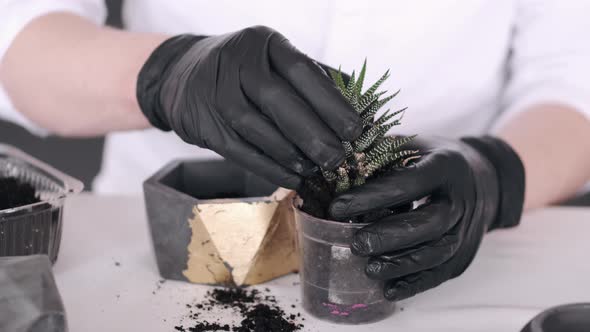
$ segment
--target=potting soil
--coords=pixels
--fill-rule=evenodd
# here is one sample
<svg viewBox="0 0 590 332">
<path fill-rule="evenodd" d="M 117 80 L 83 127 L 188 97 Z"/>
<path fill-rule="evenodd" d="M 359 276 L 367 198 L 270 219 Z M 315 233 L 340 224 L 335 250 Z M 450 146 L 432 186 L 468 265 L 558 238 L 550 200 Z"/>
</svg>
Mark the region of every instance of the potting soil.
<svg viewBox="0 0 590 332">
<path fill-rule="evenodd" d="M 39 202 L 39 198 L 37 197 L 35 188 L 29 184 L 21 181 L 13 177 L 0 177 L 0 210 L 18 207 Z"/>
<path fill-rule="evenodd" d="M 187 304 L 187 307 L 191 309 L 189 315 L 183 320 L 192 320 L 190 324 L 185 323 L 174 327 L 175 331 L 188 332 L 221 331 L 246 332 L 291 332 L 298 331 L 304 326 L 296 322 L 302 316 L 298 313 L 294 314 L 287 314 L 278 304 L 273 295 L 266 295 L 256 289 L 248 290 L 241 288 L 230 288 L 228 289 L 218 288 L 207 293 L 204 300 L 195 304 Z M 231 310 L 240 315 L 241 320 L 238 325 L 233 322 L 213 321 L 208 321 L 201 318 L 201 314 L 208 312 L 222 310 Z"/>
</svg>

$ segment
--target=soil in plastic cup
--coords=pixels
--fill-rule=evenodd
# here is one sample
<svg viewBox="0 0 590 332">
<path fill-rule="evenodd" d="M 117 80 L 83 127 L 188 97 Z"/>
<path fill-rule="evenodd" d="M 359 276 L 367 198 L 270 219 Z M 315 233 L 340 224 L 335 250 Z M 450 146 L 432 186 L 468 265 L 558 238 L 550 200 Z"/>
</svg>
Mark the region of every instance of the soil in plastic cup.
<svg viewBox="0 0 590 332">
<path fill-rule="evenodd" d="M 300 203 L 297 198 L 294 203 L 295 218 L 298 234 L 298 243 L 301 257 L 300 272 L 303 308 L 308 312 L 319 319 L 342 324 L 360 324 L 376 322 L 390 316 L 395 310 L 395 303 L 386 300 L 383 295 L 384 282 L 370 279 L 365 275 L 365 268 L 368 258 L 353 255 L 350 250 L 350 245 L 354 232 L 366 225 L 332 221 L 316 218 L 300 210 Z"/>
</svg>

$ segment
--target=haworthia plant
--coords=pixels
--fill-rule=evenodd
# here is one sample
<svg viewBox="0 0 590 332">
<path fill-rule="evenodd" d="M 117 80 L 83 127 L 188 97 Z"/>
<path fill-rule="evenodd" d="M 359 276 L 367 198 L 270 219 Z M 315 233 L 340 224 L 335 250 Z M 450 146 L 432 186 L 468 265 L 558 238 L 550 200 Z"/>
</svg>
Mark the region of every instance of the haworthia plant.
<svg viewBox="0 0 590 332">
<path fill-rule="evenodd" d="M 378 91 L 379 87 L 389 78 L 389 71 L 385 72 L 379 79 L 364 92 L 362 92 L 366 70 L 366 60 L 357 76 L 353 70 L 347 84 L 340 69 L 329 73 L 342 94 L 359 114 L 363 122 L 363 131 L 359 138 L 352 142 L 342 142 L 347 158 L 343 164 L 334 171 L 323 170 L 322 174 L 324 179 L 336 193 L 345 191 L 354 186 L 363 185 L 369 177 L 382 170 L 397 166 L 402 166 L 408 161 L 415 158 L 418 151 L 403 148 L 416 136 L 391 137 L 386 135 L 391 128 L 400 124 L 406 108 L 393 112 L 387 111 L 379 117 L 375 118 L 379 110 L 392 99 L 396 96 L 399 91 L 386 97 L 386 91 Z"/>
</svg>

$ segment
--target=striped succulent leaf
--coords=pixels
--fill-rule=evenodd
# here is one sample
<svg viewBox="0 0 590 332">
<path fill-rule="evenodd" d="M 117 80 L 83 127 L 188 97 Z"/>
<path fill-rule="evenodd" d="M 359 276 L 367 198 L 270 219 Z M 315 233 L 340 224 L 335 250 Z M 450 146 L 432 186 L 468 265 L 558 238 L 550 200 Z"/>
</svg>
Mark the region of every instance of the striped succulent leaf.
<svg viewBox="0 0 590 332">
<path fill-rule="evenodd" d="M 393 98 L 395 97 L 395 94 L 384 98 L 385 99 L 378 100 L 370 105 L 366 110 L 361 113 L 361 117 L 366 120 L 367 119 L 373 119 L 374 115 L 388 102 Z"/>
<path fill-rule="evenodd" d="M 398 161 L 403 162 L 403 158 L 409 156 L 416 154 L 419 151 L 415 150 L 402 150 L 400 151 L 380 156 L 372 161 L 367 166 L 367 177 L 372 175 L 375 172 L 393 163 Z"/>
<path fill-rule="evenodd" d="M 343 141 L 342 143 L 345 151 L 346 157 L 347 158 L 351 157 L 353 154 L 354 150 L 351 143 L 346 141 Z"/>
<path fill-rule="evenodd" d="M 386 91 L 382 91 L 374 94 L 368 95 L 363 95 L 363 97 L 356 103 L 358 104 L 353 105 L 358 113 L 361 114 L 372 104 L 377 101 L 380 97 L 386 93 Z"/>
<path fill-rule="evenodd" d="M 364 81 L 366 70 L 366 60 L 365 60 L 362 67 L 361 72 L 360 70 L 359 75 L 354 87 L 351 103 L 352 105 L 356 105 L 361 97 L 361 93 Z"/>
<path fill-rule="evenodd" d="M 355 152 L 361 152 L 365 151 L 368 147 L 372 145 L 375 140 L 380 134 L 382 131 L 382 127 L 375 125 L 370 128 L 362 133 L 360 137 L 352 143 Z"/>
<path fill-rule="evenodd" d="M 345 90 L 344 95 L 348 102 L 352 105 L 354 103 L 352 103 L 355 86 L 356 79 L 355 76 L 355 71 L 353 71 L 351 75 Z"/>
<path fill-rule="evenodd" d="M 342 76 L 341 68 L 339 67 L 338 71 L 337 71 L 330 69 L 330 75 L 341 93 L 343 93 L 346 91 L 346 87 Z"/>
<path fill-rule="evenodd" d="M 371 95 L 375 93 L 375 92 L 379 87 L 389 76 L 389 70 L 387 70 L 376 83 L 375 83 L 362 95 L 361 99 L 366 95 Z"/>
<path fill-rule="evenodd" d="M 390 114 L 390 110 L 388 110 L 382 114 L 376 121 L 375 119 L 375 124 L 382 124 L 387 122 L 397 115 L 401 113 L 403 118 L 403 114 L 407 108 L 408 107 L 401 109 Z M 400 119 L 395 120 L 396 122 L 400 122 L 401 121 L 401 117 Z"/>
<path fill-rule="evenodd" d="M 396 138 L 394 138 L 394 141 L 392 147 L 395 150 L 397 150 L 404 145 L 414 140 L 417 136 L 418 135 L 413 135 L 409 136 L 404 136 Z"/>
<path fill-rule="evenodd" d="M 379 156 L 385 155 L 389 153 L 394 152 L 400 149 L 404 145 L 408 143 L 414 139 L 417 135 L 411 135 L 413 136 L 393 137 L 389 136 L 385 138 L 366 153 L 366 158 L 369 163 Z"/>
<path fill-rule="evenodd" d="M 390 129 L 395 126 L 401 124 L 397 121 L 395 121 L 391 122 L 382 124 L 375 124 L 375 127 L 379 127 L 380 128 L 377 136 L 375 140 L 378 141 L 382 140 Z"/>
<path fill-rule="evenodd" d="M 366 157 L 369 162 L 369 163 L 377 157 L 383 155 L 384 155 L 390 151 L 393 150 L 393 145 L 395 141 L 395 138 L 391 137 L 385 137 L 382 141 L 378 143 L 366 153 Z"/>
</svg>

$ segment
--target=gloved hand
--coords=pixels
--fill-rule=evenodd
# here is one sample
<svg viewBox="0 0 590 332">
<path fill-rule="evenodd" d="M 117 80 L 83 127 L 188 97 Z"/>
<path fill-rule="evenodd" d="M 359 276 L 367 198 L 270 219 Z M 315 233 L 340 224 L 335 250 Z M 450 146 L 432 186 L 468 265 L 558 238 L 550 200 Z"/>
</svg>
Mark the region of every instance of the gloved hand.
<svg viewBox="0 0 590 332">
<path fill-rule="evenodd" d="M 463 273 L 473 260 L 485 232 L 497 228 L 517 226 L 522 212 L 524 197 L 524 168 L 518 156 L 507 144 L 497 138 L 485 137 L 450 140 L 440 138 L 426 139 L 417 139 L 410 148 L 419 150 L 422 157 L 413 164 L 368 182 L 336 197 L 331 204 L 329 211 L 334 218 L 340 219 L 362 214 L 375 210 L 399 207 L 428 196 L 427 203 L 407 212 L 387 216 L 364 227 L 355 234 L 351 248 L 353 254 L 370 257 L 365 271 L 370 278 L 387 281 L 384 292 L 386 299 L 398 301 L 421 293 Z"/>
<path fill-rule="evenodd" d="M 361 134 L 362 127 L 359 117 L 320 66 L 298 50 L 283 36 L 273 29 L 258 26 L 223 35 L 207 37 L 188 35 L 177 36 L 166 41 L 154 51 L 140 72 L 137 84 L 137 97 L 142 111 L 153 126 L 165 130 L 173 130 L 186 142 L 208 148 L 283 187 L 297 189 L 301 183 L 301 175 L 309 175 L 321 167 L 328 169 L 335 169 L 346 158 L 340 140 L 353 140 Z"/>
</svg>

